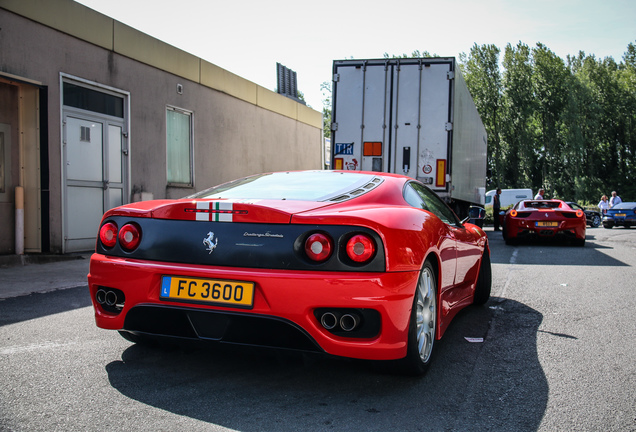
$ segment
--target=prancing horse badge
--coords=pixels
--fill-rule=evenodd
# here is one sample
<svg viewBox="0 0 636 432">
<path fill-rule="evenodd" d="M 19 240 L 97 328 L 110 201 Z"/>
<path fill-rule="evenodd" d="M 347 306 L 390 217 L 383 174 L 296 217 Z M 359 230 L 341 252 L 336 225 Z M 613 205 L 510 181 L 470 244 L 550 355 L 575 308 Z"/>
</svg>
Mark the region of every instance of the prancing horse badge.
<svg viewBox="0 0 636 432">
<path fill-rule="evenodd" d="M 205 250 L 209 251 L 209 255 L 213 252 L 216 247 L 218 243 L 218 238 L 214 239 L 214 233 L 212 232 L 208 232 L 207 238 L 203 238 L 203 244 L 208 248 Z"/>
</svg>

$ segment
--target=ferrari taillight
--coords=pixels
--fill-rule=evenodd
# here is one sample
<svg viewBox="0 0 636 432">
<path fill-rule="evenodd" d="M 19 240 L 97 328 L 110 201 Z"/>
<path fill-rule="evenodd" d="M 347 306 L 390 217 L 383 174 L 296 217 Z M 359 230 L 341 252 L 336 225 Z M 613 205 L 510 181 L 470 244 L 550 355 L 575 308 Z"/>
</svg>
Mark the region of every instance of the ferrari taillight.
<svg viewBox="0 0 636 432">
<path fill-rule="evenodd" d="M 322 233 L 315 233 L 310 235 L 305 242 L 305 252 L 310 259 L 317 262 L 322 262 L 326 260 L 330 257 L 333 250 L 333 243 L 330 237 Z"/>
<path fill-rule="evenodd" d="M 518 213 L 517 212 L 517 211 L 513 209 L 512 211 L 511 209 L 510 216 L 512 217 L 516 217 Z"/>
<path fill-rule="evenodd" d="M 580 209 L 576 211 L 576 216 L 580 218 L 584 217 L 584 212 Z"/>
<path fill-rule="evenodd" d="M 346 249 L 347 256 L 356 263 L 363 263 L 368 261 L 374 256 L 376 249 L 374 240 L 369 236 L 365 234 L 356 234 L 347 242 Z"/>
<path fill-rule="evenodd" d="M 120 230 L 118 236 L 121 247 L 125 250 L 130 252 L 138 247 L 141 240 L 141 231 L 137 224 L 133 223 L 128 223 L 123 226 Z"/>
<path fill-rule="evenodd" d="M 118 228 L 116 224 L 112 222 L 107 222 L 100 228 L 99 235 L 100 242 L 107 248 L 111 248 L 115 246 L 117 238 L 117 232 Z"/>
</svg>

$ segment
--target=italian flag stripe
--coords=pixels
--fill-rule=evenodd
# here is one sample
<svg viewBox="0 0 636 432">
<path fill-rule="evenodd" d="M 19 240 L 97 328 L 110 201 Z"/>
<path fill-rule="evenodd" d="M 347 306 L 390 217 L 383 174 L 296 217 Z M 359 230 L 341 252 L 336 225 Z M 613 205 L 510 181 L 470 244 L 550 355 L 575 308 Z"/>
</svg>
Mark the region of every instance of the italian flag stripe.
<svg viewBox="0 0 636 432">
<path fill-rule="evenodd" d="M 195 220 L 198 221 L 208 221 L 210 220 L 210 216 L 208 212 L 196 212 L 195 215 Z M 203 201 L 200 201 L 196 203 L 196 209 L 199 210 L 209 210 L 209 207 L 210 208 L 208 203 Z"/>
<path fill-rule="evenodd" d="M 213 210 L 217 210 L 211 216 L 213 221 L 222 222 L 233 222 L 233 217 L 232 213 L 219 213 L 218 211 L 233 211 L 233 204 L 230 202 L 215 202 L 211 204 L 213 205 Z"/>
</svg>

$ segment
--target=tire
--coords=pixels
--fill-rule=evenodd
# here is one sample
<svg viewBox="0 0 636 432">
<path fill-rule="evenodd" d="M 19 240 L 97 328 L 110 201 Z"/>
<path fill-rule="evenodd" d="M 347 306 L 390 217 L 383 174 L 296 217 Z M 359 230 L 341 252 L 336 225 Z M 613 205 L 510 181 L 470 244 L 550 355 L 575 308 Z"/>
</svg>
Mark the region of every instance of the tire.
<svg viewBox="0 0 636 432">
<path fill-rule="evenodd" d="M 519 242 L 518 241 L 516 237 L 514 238 L 509 237 L 507 233 L 507 229 L 505 225 L 502 228 L 502 236 L 506 245 L 515 245 Z"/>
<path fill-rule="evenodd" d="M 584 247 L 585 245 L 585 239 L 575 239 L 574 241 L 574 245 L 580 247 Z"/>
<path fill-rule="evenodd" d="M 492 282 L 492 274 L 490 257 L 488 249 L 485 249 L 482 258 L 478 279 L 476 285 L 474 296 L 473 304 L 478 305 L 483 305 L 489 300 L 491 292 Z"/>
<path fill-rule="evenodd" d="M 604 228 L 608 229 L 612 229 L 613 227 L 613 225 L 609 224 L 603 224 Z"/>
<path fill-rule="evenodd" d="M 414 297 L 409 324 L 407 354 L 405 358 L 396 361 L 395 370 L 400 373 L 410 375 L 422 375 L 428 370 L 434 353 L 435 341 L 437 330 L 437 315 L 438 311 L 437 280 L 432 264 L 427 261 L 421 271 Z"/>
<path fill-rule="evenodd" d="M 599 215 L 594 215 L 592 219 L 592 221 L 591 226 L 595 228 L 599 227 L 601 223 L 601 219 Z"/>
</svg>

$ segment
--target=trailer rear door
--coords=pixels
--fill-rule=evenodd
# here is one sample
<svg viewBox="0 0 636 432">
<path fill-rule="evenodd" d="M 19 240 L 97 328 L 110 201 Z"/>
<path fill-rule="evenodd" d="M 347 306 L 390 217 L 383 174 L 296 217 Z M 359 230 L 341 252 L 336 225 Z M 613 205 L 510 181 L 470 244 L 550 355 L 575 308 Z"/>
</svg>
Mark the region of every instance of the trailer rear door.
<svg viewBox="0 0 636 432">
<path fill-rule="evenodd" d="M 448 78 L 453 66 L 452 61 L 439 61 L 427 62 L 420 59 L 390 59 L 362 61 L 334 61 L 333 149 L 332 164 L 333 169 L 378 171 L 399 173 L 418 179 L 438 192 L 447 191 L 447 176 L 450 163 L 448 156 L 452 138 L 450 125 L 452 121 L 451 103 L 452 81 Z"/>
</svg>

